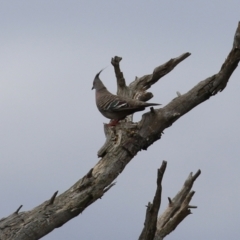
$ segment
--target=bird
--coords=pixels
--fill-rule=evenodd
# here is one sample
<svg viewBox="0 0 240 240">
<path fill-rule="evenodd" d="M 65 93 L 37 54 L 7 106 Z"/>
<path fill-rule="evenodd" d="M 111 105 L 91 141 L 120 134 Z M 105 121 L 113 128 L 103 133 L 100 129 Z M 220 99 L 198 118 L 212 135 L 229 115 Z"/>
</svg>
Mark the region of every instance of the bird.
<svg viewBox="0 0 240 240">
<path fill-rule="evenodd" d="M 153 106 L 161 105 L 162 104 L 153 103 L 149 103 L 124 97 L 115 95 L 109 92 L 99 77 L 100 73 L 105 69 L 103 69 L 98 73 L 97 73 L 94 79 L 93 83 L 92 90 L 95 89 L 95 95 L 96 105 L 101 114 L 105 117 L 112 120 L 110 122 L 108 125 L 111 126 L 116 126 L 120 120 L 122 120 L 127 116 L 139 111 L 143 111 L 146 107 Z"/>
</svg>

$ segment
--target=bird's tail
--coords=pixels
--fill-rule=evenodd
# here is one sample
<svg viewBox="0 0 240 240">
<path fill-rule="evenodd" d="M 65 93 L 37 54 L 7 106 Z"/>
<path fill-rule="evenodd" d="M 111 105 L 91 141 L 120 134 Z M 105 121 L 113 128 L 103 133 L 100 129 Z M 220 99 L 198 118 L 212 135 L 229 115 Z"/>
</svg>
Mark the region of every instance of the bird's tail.
<svg viewBox="0 0 240 240">
<path fill-rule="evenodd" d="M 163 104 L 153 103 L 145 103 L 144 105 L 145 107 L 152 106 L 162 105 Z"/>
</svg>

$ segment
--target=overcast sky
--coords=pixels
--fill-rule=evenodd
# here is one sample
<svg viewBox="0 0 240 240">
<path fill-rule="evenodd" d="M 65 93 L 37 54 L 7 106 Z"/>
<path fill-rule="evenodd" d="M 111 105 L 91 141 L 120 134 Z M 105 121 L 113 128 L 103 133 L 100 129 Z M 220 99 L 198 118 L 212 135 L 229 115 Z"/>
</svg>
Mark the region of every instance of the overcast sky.
<svg viewBox="0 0 240 240">
<path fill-rule="evenodd" d="M 27 211 L 49 199 L 56 190 L 62 193 L 92 168 L 98 161 L 97 152 L 104 142 L 103 123 L 108 121 L 96 110 L 94 92 L 90 90 L 94 76 L 103 67 L 108 66 L 100 76 L 110 91 L 116 92 L 116 84 L 114 72 L 109 60 L 116 55 L 123 57 L 121 68 L 128 83 L 145 74 L 149 74 L 157 66 L 186 52 L 193 54 L 180 64 L 170 73 L 153 86 L 152 90 L 154 97 L 151 101 L 166 104 L 177 96 L 175 92 L 185 93 L 202 80 L 218 72 L 232 47 L 233 38 L 240 16 L 240 4 L 238 0 L 220 1 L 165 1 L 157 0 L 108 1 L 44 0 L 38 1 L 20 0 L 0 1 L 0 70 L 0 189 L 1 195 L 0 218 L 8 216 L 23 204 L 21 211 Z M 137 239 L 143 226 L 147 202 L 152 200 L 155 190 L 157 168 L 161 165 L 162 160 L 168 160 L 168 165 L 163 181 L 163 195 L 161 213 L 167 205 L 167 197 L 173 197 L 181 187 L 190 172 L 202 171 L 193 188 L 196 192 L 191 203 L 198 206 L 167 239 L 227 240 L 240 240 L 239 224 L 240 220 L 240 174 L 240 126 L 240 71 L 238 67 L 233 74 L 226 89 L 184 116 L 166 130 L 161 140 L 155 143 L 146 151 L 140 152 L 117 179 L 117 184 L 103 197 L 70 222 L 44 237 L 44 240 L 106 239 L 123 240 Z M 136 114 L 134 121 L 140 120 L 141 114 Z"/>
</svg>

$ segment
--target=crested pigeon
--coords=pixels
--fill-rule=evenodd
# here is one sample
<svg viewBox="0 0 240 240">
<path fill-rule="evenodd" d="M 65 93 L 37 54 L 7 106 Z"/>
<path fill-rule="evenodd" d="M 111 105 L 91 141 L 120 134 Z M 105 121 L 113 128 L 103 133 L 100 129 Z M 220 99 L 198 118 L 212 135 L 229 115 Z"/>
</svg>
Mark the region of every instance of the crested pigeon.
<svg viewBox="0 0 240 240">
<path fill-rule="evenodd" d="M 99 76 L 103 69 L 102 69 L 94 78 L 92 90 L 95 89 L 96 104 L 98 109 L 101 113 L 104 116 L 112 120 L 109 125 L 111 126 L 115 126 L 119 121 L 124 119 L 125 117 L 134 113 L 138 111 L 143 111 L 146 107 L 160 105 L 162 104 L 150 103 L 148 103 L 141 101 L 136 100 L 115 95 L 109 92 L 100 79 Z"/>
</svg>

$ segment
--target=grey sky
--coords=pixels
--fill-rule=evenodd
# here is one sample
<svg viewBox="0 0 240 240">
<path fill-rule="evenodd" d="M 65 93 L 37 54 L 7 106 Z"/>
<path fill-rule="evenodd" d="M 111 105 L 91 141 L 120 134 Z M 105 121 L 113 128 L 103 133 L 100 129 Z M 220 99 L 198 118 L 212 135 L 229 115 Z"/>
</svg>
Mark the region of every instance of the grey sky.
<svg viewBox="0 0 240 240">
<path fill-rule="evenodd" d="M 98 161 L 96 153 L 104 142 L 103 123 L 108 121 L 97 110 L 95 106 L 94 93 L 91 89 L 94 76 L 102 67 L 109 66 L 100 76 L 110 91 L 116 92 L 115 74 L 109 60 L 116 55 L 123 57 L 121 67 L 128 84 L 136 77 L 150 73 L 157 66 L 185 52 L 193 54 L 151 89 L 154 95 L 152 102 L 158 102 L 164 105 L 176 96 L 176 91 L 184 93 L 194 86 L 200 81 L 216 73 L 231 49 L 233 38 L 240 16 L 239 0 L 221 1 L 93 1 L 49 1 L 9 0 L 0 2 L 0 53 L 1 76 L 0 81 L 0 188 L 1 196 L 0 217 L 6 217 L 23 204 L 22 211 L 27 211 L 48 199 L 57 189 L 61 193 L 86 173 Z M 117 185 L 102 198 L 72 221 L 43 238 L 47 240 L 84 239 L 137 239 L 143 226 L 145 214 L 145 206 L 152 198 L 155 191 L 156 173 L 163 159 L 169 162 L 163 182 L 163 196 L 161 212 L 167 204 L 167 197 L 173 197 L 180 188 L 189 173 L 201 169 L 202 173 L 193 188 L 196 192 L 191 204 L 199 206 L 167 239 L 198 239 L 239 240 L 240 236 L 239 224 L 240 220 L 239 160 L 240 152 L 239 104 L 240 100 L 240 70 L 236 69 L 224 91 L 185 115 L 166 131 L 162 139 L 149 148 L 147 152 L 140 152 L 127 167 L 117 180 Z M 135 120 L 139 120 L 141 115 L 136 113 Z"/>
</svg>

